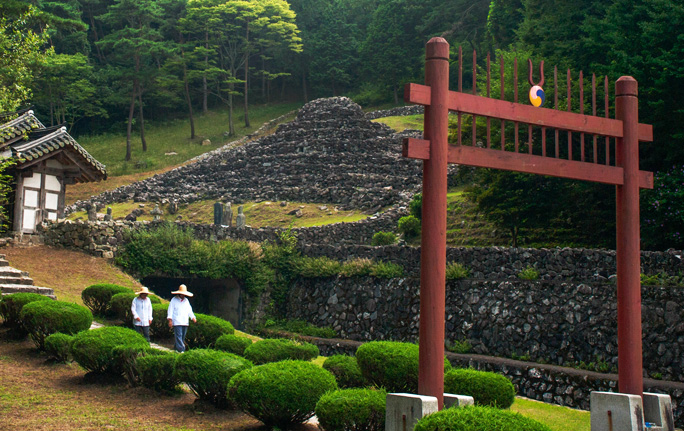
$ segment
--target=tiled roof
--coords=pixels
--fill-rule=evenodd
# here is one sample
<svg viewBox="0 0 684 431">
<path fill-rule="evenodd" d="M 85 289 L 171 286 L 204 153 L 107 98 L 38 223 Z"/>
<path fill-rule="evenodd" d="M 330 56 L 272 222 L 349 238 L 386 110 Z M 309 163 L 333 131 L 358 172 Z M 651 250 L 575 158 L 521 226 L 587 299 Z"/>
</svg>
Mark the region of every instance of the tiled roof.
<svg viewBox="0 0 684 431">
<path fill-rule="evenodd" d="M 20 165 L 26 163 L 62 148 L 66 148 L 76 152 L 103 178 L 106 178 L 106 170 L 104 165 L 99 162 L 94 158 L 68 134 L 65 127 L 61 127 L 53 132 L 33 140 L 26 142 L 16 143 L 11 146 L 14 156 L 22 160 L 17 164 Z"/>
<path fill-rule="evenodd" d="M 0 145 L 31 132 L 32 130 L 44 128 L 44 126 L 34 115 L 34 111 L 29 110 L 22 114 L 15 119 L 4 124 L 0 125 Z"/>
</svg>

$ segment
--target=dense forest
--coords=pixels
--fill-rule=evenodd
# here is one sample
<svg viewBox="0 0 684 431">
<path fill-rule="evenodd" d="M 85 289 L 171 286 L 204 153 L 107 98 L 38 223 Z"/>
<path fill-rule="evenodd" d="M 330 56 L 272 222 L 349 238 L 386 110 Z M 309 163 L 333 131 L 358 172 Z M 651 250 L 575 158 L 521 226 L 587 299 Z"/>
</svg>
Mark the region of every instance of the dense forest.
<svg viewBox="0 0 684 431">
<path fill-rule="evenodd" d="M 642 168 L 656 171 L 656 190 L 642 193 L 642 227 L 645 248 L 684 247 L 684 218 L 684 111 L 680 105 L 684 95 L 684 38 L 678 28 L 684 28 L 684 2 L 665 0 L 580 0 L 573 2 L 550 0 L 164 0 L 3 0 L 0 6 L 0 86 L 5 90 L 0 97 L 0 110 L 9 111 L 31 103 L 50 124 L 66 123 L 73 134 L 127 130 L 127 149 L 122 148 L 122 156 L 130 157 L 131 141 L 144 144 L 144 119 L 188 118 L 194 136 L 193 116 L 209 109 L 242 107 L 239 120 L 249 125 L 249 104 L 345 95 L 365 106 L 401 103 L 404 82 L 421 82 L 425 42 L 435 35 L 446 38 L 455 53 L 460 45 L 467 52 L 477 49 L 480 68 L 488 51 L 496 56 L 521 57 L 520 75 L 524 77 L 528 55 L 577 73 L 608 75 L 612 83 L 621 75 L 633 75 L 640 84 L 640 122 L 654 124 L 655 142 L 642 145 Z M 577 244 L 614 246 L 614 193 L 611 187 L 509 173 L 464 170 L 462 180 L 474 184 L 470 194 L 490 217 L 515 235 L 521 230 L 552 225 L 556 230 L 574 232 Z M 233 134 L 235 120 L 232 116 L 226 130 Z M 472 70 L 472 64 L 463 64 L 464 70 Z"/>
</svg>

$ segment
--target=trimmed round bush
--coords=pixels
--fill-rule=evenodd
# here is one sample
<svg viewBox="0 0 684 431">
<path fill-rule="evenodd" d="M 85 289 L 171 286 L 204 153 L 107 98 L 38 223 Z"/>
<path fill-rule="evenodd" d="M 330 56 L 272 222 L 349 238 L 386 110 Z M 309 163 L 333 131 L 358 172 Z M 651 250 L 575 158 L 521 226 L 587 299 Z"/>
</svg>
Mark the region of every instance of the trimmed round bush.
<svg viewBox="0 0 684 431">
<path fill-rule="evenodd" d="M 215 348 L 218 350 L 224 351 L 238 355 L 243 356 L 245 349 L 253 343 L 251 339 L 244 337 L 240 337 L 233 334 L 225 334 L 218 338 L 215 344 Z"/>
<path fill-rule="evenodd" d="M 56 361 L 65 363 L 70 361 L 71 357 L 71 345 L 73 341 L 73 336 L 57 332 L 45 338 L 44 346 L 48 356 L 52 358 Z"/>
<path fill-rule="evenodd" d="M 24 326 L 39 349 L 43 350 L 45 338 L 50 335 L 59 332 L 70 335 L 89 329 L 93 319 L 90 310 L 82 306 L 67 301 L 36 301 L 28 303 L 22 308 L 21 317 Z"/>
<path fill-rule="evenodd" d="M 356 358 L 363 377 L 376 386 L 385 388 L 389 392 L 399 392 L 418 393 L 418 382 L 419 348 L 416 344 L 388 341 L 367 342 L 357 349 Z M 444 362 L 445 371 L 451 369 L 451 365 L 445 357 Z"/>
<path fill-rule="evenodd" d="M 475 405 L 495 407 L 502 409 L 507 409 L 513 404 L 515 395 L 515 388 L 509 379 L 504 376 L 490 372 L 479 371 L 471 369 L 453 369 L 445 374 L 445 383 L 444 389 L 446 393 L 473 396 Z"/>
<path fill-rule="evenodd" d="M 13 294 L 2 296 L 0 298 L 0 315 L 3 319 L 4 325 L 12 329 L 12 336 L 19 338 L 25 337 L 28 333 L 24 327 L 20 316 L 23 306 L 31 302 L 40 301 L 48 301 L 53 300 L 46 296 L 35 293 L 13 293 Z"/>
<path fill-rule="evenodd" d="M 265 339 L 256 342 L 247 347 L 244 352 L 244 356 L 255 364 L 262 364 L 287 360 L 296 360 L 309 361 L 319 356 L 319 351 L 318 347 L 310 343 L 297 341 L 286 339 Z"/>
<path fill-rule="evenodd" d="M 196 313 L 195 315 L 197 322 L 191 322 L 188 328 L 186 338 L 186 342 L 189 348 L 212 348 L 215 344 L 217 339 L 224 334 L 234 334 L 235 330 L 231 323 L 223 319 L 213 316 Z M 163 318 L 166 322 L 166 317 Z"/>
<path fill-rule="evenodd" d="M 378 246 L 391 245 L 397 243 L 397 237 L 395 233 L 391 232 L 379 231 L 374 234 L 371 241 L 371 246 Z"/>
<path fill-rule="evenodd" d="M 327 431 L 385 431 L 385 416 L 387 392 L 381 389 L 358 389 L 346 389 L 328 392 L 321 397 L 316 406 L 315 413 L 321 426 Z"/>
<path fill-rule="evenodd" d="M 132 302 L 138 296 L 134 293 L 125 292 L 123 293 L 118 293 L 112 296 L 109 306 L 112 314 L 121 320 L 125 324 L 128 326 L 133 326 L 133 318 L 131 310 Z M 154 295 L 147 295 L 153 305 L 162 303 L 161 302 L 160 298 Z"/>
<path fill-rule="evenodd" d="M 165 353 L 160 350 L 152 348 L 148 345 L 136 344 L 124 344 L 116 346 L 112 349 L 112 366 L 109 371 L 111 374 L 121 375 L 133 386 L 137 386 L 140 380 L 139 371 L 137 368 L 137 359 L 144 356 L 155 356 Z"/>
<path fill-rule="evenodd" d="M 429 415 L 419 420 L 414 429 L 416 431 L 522 431 L 552 431 L 549 427 L 539 422 L 510 411 L 480 406 L 469 406 L 460 408 L 449 408 Z"/>
<path fill-rule="evenodd" d="M 141 356 L 136 359 L 136 367 L 139 374 L 139 381 L 142 386 L 154 389 L 159 392 L 172 392 L 177 389 L 180 382 L 174 375 L 174 365 L 178 354 L 173 352 L 150 356 Z"/>
<path fill-rule="evenodd" d="M 81 295 L 83 302 L 92 312 L 95 315 L 105 316 L 109 314 L 111 310 L 110 305 L 110 301 L 115 294 L 122 293 L 132 293 L 131 289 L 120 285 L 105 283 L 92 285 L 83 290 Z"/>
<path fill-rule="evenodd" d="M 362 374 L 355 357 L 344 355 L 334 355 L 327 358 L 323 364 L 323 368 L 329 371 L 335 376 L 337 383 L 340 388 L 359 388 L 365 386 L 366 382 Z"/>
<path fill-rule="evenodd" d="M 120 366 L 117 358 L 114 354 L 114 347 L 121 346 L 147 348 L 149 345 L 143 336 L 131 329 L 119 327 L 104 327 L 78 333 L 75 337 L 72 346 L 72 354 L 75 361 L 87 371 L 99 373 L 120 373 Z"/>
<path fill-rule="evenodd" d="M 398 231 L 404 234 L 405 239 L 409 239 L 417 237 L 421 232 L 421 221 L 416 217 L 412 215 L 408 215 L 400 218 L 398 222 Z"/>
<path fill-rule="evenodd" d="M 271 427 L 277 426 L 282 429 L 286 429 L 292 425 L 302 423 L 313 416 L 316 404 L 322 395 L 331 390 L 337 389 L 334 376 L 322 368 L 310 362 L 288 360 L 257 366 L 241 372 L 232 378 L 228 387 L 229 397 L 244 411 Z"/>
<path fill-rule="evenodd" d="M 167 339 L 173 337 L 173 332 L 171 328 L 169 328 L 167 318 L 168 304 L 152 304 L 153 314 L 153 320 L 150 326 L 150 337 L 156 339 Z"/>
<path fill-rule="evenodd" d="M 252 363 L 244 358 L 230 353 L 209 349 L 193 349 L 177 356 L 174 367 L 174 376 L 176 380 L 186 383 L 198 398 L 211 402 L 217 406 L 224 407 L 229 403 L 226 394 L 227 386 L 232 377 L 243 370 L 253 367 Z"/>
</svg>

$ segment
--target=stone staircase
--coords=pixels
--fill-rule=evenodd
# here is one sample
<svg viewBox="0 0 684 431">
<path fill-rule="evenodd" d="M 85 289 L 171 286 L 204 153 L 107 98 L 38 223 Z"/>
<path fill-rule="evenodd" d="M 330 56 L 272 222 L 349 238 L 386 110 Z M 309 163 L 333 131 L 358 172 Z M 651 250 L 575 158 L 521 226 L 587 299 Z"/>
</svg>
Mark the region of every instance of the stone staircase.
<svg viewBox="0 0 684 431">
<path fill-rule="evenodd" d="M 56 297 L 52 288 L 33 286 L 33 279 L 30 278 L 28 273 L 14 268 L 10 267 L 5 255 L 0 254 L 0 292 L 4 295 L 23 292 L 26 293 L 36 293 L 56 299 Z"/>
</svg>

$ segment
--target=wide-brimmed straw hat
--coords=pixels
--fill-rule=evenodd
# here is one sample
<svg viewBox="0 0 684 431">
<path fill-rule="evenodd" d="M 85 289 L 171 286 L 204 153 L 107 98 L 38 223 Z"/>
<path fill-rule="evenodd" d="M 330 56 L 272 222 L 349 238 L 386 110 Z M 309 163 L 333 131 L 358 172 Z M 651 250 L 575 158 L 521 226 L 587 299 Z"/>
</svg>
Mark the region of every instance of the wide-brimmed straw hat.
<svg viewBox="0 0 684 431">
<path fill-rule="evenodd" d="M 193 295 L 192 293 L 188 291 L 186 285 L 182 284 L 178 287 L 180 288 L 176 291 L 170 292 L 173 294 L 179 294 L 184 295 L 188 297 L 192 297 Z"/>
<path fill-rule="evenodd" d="M 136 295 L 145 294 L 150 294 L 150 292 L 148 288 L 143 286 L 142 288 L 141 286 L 141 290 L 135 293 Z"/>
</svg>

